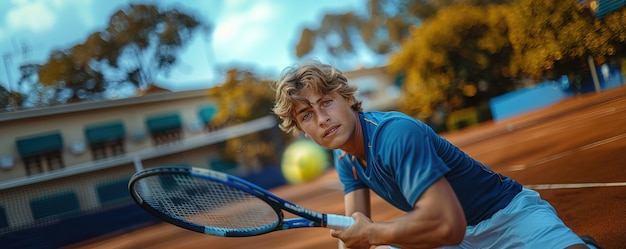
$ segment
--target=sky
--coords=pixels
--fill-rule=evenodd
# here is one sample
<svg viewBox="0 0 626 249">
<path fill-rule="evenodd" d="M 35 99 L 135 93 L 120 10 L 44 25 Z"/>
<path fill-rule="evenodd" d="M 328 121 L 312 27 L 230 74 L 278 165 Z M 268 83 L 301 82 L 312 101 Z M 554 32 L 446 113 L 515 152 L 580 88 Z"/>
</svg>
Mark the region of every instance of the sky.
<svg viewBox="0 0 626 249">
<path fill-rule="evenodd" d="M 213 26 L 211 35 L 198 33 L 180 56 L 180 61 L 171 72 L 169 77 L 159 79 L 156 85 L 170 90 L 178 91 L 207 88 L 220 83 L 223 75 L 216 71 L 216 66 L 234 66 L 253 70 L 265 78 L 276 78 L 284 68 L 298 62 L 294 49 L 304 27 L 316 28 L 325 13 L 344 13 L 349 11 L 364 12 L 366 7 L 366 0 L 302 0 L 187 0 L 183 1 L 163 0 L 142 0 L 1 0 L 0 5 L 0 53 L 3 57 L 0 61 L 0 83 L 9 90 L 17 90 L 16 81 L 20 78 L 17 69 L 23 63 L 45 63 L 51 51 L 67 49 L 86 40 L 88 35 L 105 28 L 111 15 L 117 10 L 132 3 L 151 3 L 167 9 L 176 7 L 184 11 L 189 10 L 199 18 Z M 332 64 L 332 60 L 313 54 L 308 57 L 314 57 Z M 28 46 L 30 53 L 21 53 L 22 46 Z"/>
</svg>

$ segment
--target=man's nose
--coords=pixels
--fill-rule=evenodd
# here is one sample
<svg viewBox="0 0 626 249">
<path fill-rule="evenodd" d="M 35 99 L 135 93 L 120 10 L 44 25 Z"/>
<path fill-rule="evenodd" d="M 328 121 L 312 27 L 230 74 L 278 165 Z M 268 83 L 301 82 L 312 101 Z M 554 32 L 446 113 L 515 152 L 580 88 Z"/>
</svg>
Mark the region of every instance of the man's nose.
<svg viewBox="0 0 626 249">
<path fill-rule="evenodd" d="M 318 113 L 319 121 L 320 125 L 324 124 L 328 124 L 330 122 L 331 118 L 325 110 L 320 110 Z"/>
</svg>

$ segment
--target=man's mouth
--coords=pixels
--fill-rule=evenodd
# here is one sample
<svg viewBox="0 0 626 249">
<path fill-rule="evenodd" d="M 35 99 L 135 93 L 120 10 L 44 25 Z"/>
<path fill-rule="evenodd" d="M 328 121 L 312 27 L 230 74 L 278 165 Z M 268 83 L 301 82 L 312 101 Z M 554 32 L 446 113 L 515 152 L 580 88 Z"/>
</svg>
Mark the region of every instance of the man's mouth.
<svg viewBox="0 0 626 249">
<path fill-rule="evenodd" d="M 333 126 L 326 130 L 325 131 L 323 135 L 323 137 L 327 137 L 333 134 L 338 130 L 339 126 L 340 125 L 335 125 L 337 126 Z"/>
</svg>

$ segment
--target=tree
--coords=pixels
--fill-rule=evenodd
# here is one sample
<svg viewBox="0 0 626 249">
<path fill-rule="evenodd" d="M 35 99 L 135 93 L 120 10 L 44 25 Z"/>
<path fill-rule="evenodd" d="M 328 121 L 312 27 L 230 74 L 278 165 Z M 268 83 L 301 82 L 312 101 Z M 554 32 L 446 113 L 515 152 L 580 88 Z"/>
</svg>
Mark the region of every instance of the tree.
<svg viewBox="0 0 626 249">
<path fill-rule="evenodd" d="M 622 7 L 616 11 L 609 14 L 601 20 L 602 24 L 601 25 L 606 27 L 609 31 L 611 35 L 611 39 L 619 43 L 626 43 L 626 8 Z M 624 52 L 624 46 L 616 46 L 617 52 Z M 598 25 L 596 22 L 594 25 Z"/>
<path fill-rule="evenodd" d="M 470 106 L 474 106 L 485 102 L 490 98 L 510 89 L 509 80 L 501 74 L 502 64 L 507 62 L 511 52 L 511 45 L 507 38 L 507 29 L 504 17 L 505 10 L 501 6 L 480 7 L 463 4 L 458 4 L 439 11 L 437 15 L 426 21 L 419 27 L 412 28 L 411 36 L 403 43 L 401 50 L 390 57 L 388 68 L 390 72 L 397 74 L 405 74 L 403 99 L 400 103 L 400 110 L 423 120 L 427 120 L 438 110 L 449 112 Z"/>
<path fill-rule="evenodd" d="M 224 83 L 213 88 L 209 89 L 208 96 L 217 100 L 217 107 L 218 111 L 211 122 L 211 126 L 229 126 L 242 123 L 269 115 L 272 115 L 271 110 L 273 106 L 274 96 L 274 92 L 271 87 L 271 81 L 261 79 L 253 74 L 251 71 L 240 69 L 229 69 L 226 74 L 226 79 Z M 271 129 L 228 140 L 222 148 L 222 155 L 228 160 L 241 162 L 248 167 L 254 168 L 259 166 L 278 162 L 278 151 L 280 147 L 288 138 L 285 133 L 279 131 L 277 127 Z"/>
<path fill-rule="evenodd" d="M 55 87 L 59 91 L 66 89 L 70 89 L 71 95 L 67 101 L 70 102 L 78 102 L 82 100 L 95 99 L 101 99 L 100 93 L 104 92 L 106 83 L 102 73 L 95 70 L 89 63 L 74 59 L 75 55 L 82 53 L 72 49 L 77 53 L 57 51 L 53 51 L 47 63 L 39 66 L 37 71 L 39 81 L 45 86 Z M 56 101 L 63 102 L 66 100 L 58 99 Z"/>
<path fill-rule="evenodd" d="M 605 60 L 607 56 L 614 56 L 620 47 L 624 47 L 624 38 L 619 39 L 619 33 L 623 35 L 626 29 L 623 22 L 619 23 L 619 16 L 611 17 L 611 22 L 604 22 L 581 10 L 575 1 L 557 1 L 523 0 L 508 6 L 507 25 L 509 29 L 509 39 L 513 48 L 513 53 L 509 64 L 510 74 L 515 75 L 525 75 L 535 80 L 548 79 L 553 79 L 567 73 L 584 69 L 588 56 L 592 56 L 601 62 Z"/>
<path fill-rule="evenodd" d="M 626 43 L 626 8 L 622 7 L 616 11 L 605 16 L 602 20 L 602 24 L 609 30 L 611 34 L 611 40 L 615 41 L 618 45 L 614 47 L 616 49 L 615 54 L 615 61 L 621 64 L 621 71 L 626 74 L 626 46 L 622 45 Z"/>
<path fill-rule="evenodd" d="M 385 55 L 400 48 L 401 40 L 409 36 L 410 27 L 415 26 L 437 14 L 439 10 L 443 9 L 459 2 L 458 0 L 421 0 L 417 1 L 405 0 L 368 0 L 367 5 L 367 14 L 361 15 L 351 12 L 340 14 L 328 14 L 324 16 L 317 29 L 309 28 L 304 28 L 296 46 L 296 53 L 297 57 L 303 57 L 317 49 L 325 51 L 331 56 L 338 58 L 345 58 L 356 55 L 355 48 L 362 44 L 372 52 L 376 54 Z M 467 0 L 463 2 L 469 5 L 481 6 L 511 2 L 514 0 Z"/>
<path fill-rule="evenodd" d="M 5 88 L 1 86 L 0 87 L 0 112 L 10 111 L 11 110 L 21 105 L 24 99 L 24 96 L 18 92 L 10 91 L 9 91 Z"/>
<path fill-rule="evenodd" d="M 20 105 L 27 108 L 35 107 L 39 108 L 47 106 L 62 104 L 67 97 L 66 96 L 70 90 L 60 88 L 58 85 L 52 85 L 50 86 L 38 83 L 38 79 L 37 74 L 39 70 L 40 66 L 36 64 L 26 64 L 19 67 L 21 78 L 17 81 L 22 91 L 26 90 L 29 94 L 25 95 L 25 100 Z"/>
<path fill-rule="evenodd" d="M 119 10 L 111 16 L 108 26 L 103 30 L 91 34 L 84 43 L 78 44 L 69 49 L 53 51 L 46 63 L 40 65 L 37 73 L 39 81 L 44 85 L 51 86 L 58 85 L 60 90 L 70 89 L 71 93 L 67 101 L 74 102 L 89 99 L 101 98 L 104 91 L 108 88 L 112 88 L 128 83 L 140 88 L 144 88 L 153 83 L 158 74 L 166 74 L 177 61 L 177 53 L 190 39 L 193 33 L 199 29 L 208 30 L 207 26 L 202 24 L 195 18 L 176 9 L 160 11 L 155 5 L 132 5 Z"/>
<path fill-rule="evenodd" d="M 475 6 L 464 4 L 456 4 L 440 10 L 418 27 L 411 27 L 411 34 L 403 43 L 401 49 L 390 57 L 388 68 L 392 73 L 405 74 L 404 81 L 405 94 L 400 103 L 400 109 L 421 119 L 430 120 L 437 111 L 445 113 L 486 102 L 490 98 L 524 86 L 518 82 L 533 84 L 542 80 L 553 79 L 566 75 L 579 78 L 588 69 L 587 60 L 590 55 L 597 63 L 624 58 L 624 42 L 626 38 L 626 21 L 624 8 L 600 21 L 582 9 L 573 1 L 553 1 L 523 0 L 510 4 Z"/>
</svg>

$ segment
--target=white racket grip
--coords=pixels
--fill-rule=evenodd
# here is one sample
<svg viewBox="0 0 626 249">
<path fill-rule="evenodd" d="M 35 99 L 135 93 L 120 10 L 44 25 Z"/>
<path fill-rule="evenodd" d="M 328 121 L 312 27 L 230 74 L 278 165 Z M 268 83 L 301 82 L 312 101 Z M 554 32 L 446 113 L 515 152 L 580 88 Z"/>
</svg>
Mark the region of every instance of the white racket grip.
<svg viewBox="0 0 626 249">
<path fill-rule="evenodd" d="M 327 214 L 327 221 L 326 227 L 332 229 L 338 230 L 342 230 L 354 224 L 354 219 L 351 217 L 340 215 L 331 214 Z"/>
</svg>

